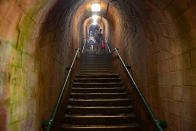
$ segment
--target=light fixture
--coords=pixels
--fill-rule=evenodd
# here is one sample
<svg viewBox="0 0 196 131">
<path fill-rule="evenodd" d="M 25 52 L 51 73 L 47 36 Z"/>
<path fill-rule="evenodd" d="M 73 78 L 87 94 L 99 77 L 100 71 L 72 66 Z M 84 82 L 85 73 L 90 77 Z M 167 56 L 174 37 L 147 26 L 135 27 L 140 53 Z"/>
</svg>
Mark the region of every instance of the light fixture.
<svg viewBox="0 0 196 131">
<path fill-rule="evenodd" d="M 97 12 L 101 10 L 100 4 L 96 3 L 95 3 L 91 5 L 91 9 L 93 12 Z"/>
<path fill-rule="evenodd" d="M 93 15 L 92 18 L 95 22 L 98 18 L 98 15 Z"/>
</svg>

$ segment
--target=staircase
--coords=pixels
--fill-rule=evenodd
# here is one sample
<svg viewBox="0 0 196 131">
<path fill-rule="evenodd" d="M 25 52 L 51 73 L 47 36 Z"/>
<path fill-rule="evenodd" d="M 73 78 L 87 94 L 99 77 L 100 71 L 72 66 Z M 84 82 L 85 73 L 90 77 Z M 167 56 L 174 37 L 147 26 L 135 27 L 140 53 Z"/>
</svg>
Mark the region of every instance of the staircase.
<svg viewBox="0 0 196 131">
<path fill-rule="evenodd" d="M 64 131 L 138 131 L 140 130 L 134 110 L 133 106 L 131 105 L 132 101 L 129 94 L 126 90 L 122 83 L 119 75 L 113 73 L 112 68 L 111 56 L 106 55 L 98 56 L 92 55 L 82 56 L 82 60 L 79 72 L 76 76 L 73 83 L 71 92 L 67 107 L 66 108 L 63 123 L 58 131 L 60 130 Z"/>
</svg>

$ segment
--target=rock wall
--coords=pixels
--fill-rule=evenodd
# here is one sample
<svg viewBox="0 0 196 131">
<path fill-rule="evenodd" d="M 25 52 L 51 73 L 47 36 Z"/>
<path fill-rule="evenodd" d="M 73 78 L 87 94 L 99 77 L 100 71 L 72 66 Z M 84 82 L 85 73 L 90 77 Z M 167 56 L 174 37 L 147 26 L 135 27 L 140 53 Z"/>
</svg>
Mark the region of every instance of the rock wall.
<svg viewBox="0 0 196 131">
<path fill-rule="evenodd" d="M 36 131 L 41 130 L 41 124 L 42 120 L 48 120 L 54 108 L 60 89 L 61 88 L 66 75 L 66 68 L 70 66 L 74 51 L 72 43 L 72 35 L 70 24 L 72 19 L 70 9 L 72 6 L 74 1 L 67 3 L 60 7 L 59 5 L 63 5 L 62 0 L 49 2 L 44 0 L 40 1 L 28 0 L 13 1 L 4 0 L 0 2 L 0 75 L 0 131 L 4 131 L 8 130 L 13 131 Z"/>
<path fill-rule="evenodd" d="M 71 59 L 74 54 L 74 48 L 78 47 L 82 40 L 82 23 L 92 15 L 89 11 L 90 5 L 88 0 L 59 0 L 55 1 L 39 0 L 0 0 L 0 124 L 0 130 L 20 131 L 21 130 L 36 131 L 41 129 L 41 121 L 49 118 L 54 107 L 59 91 L 64 79 L 66 72 L 65 68 L 70 64 Z M 131 0 L 102 0 L 103 10 L 100 14 L 107 19 L 109 25 L 111 34 L 109 34 L 112 48 L 118 47 L 123 58 L 126 62 L 126 64 L 131 65 L 134 78 L 148 101 L 158 119 L 166 120 L 168 123 L 168 131 L 180 130 L 189 131 L 196 129 L 196 111 L 196 47 L 196 33 L 195 0 Z M 106 8 L 109 1 L 110 5 L 106 18 Z"/>
<path fill-rule="evenodd" d="M 120 16 L 114 19 L 118 22 L 114 26 L 113 41 L 114 47 L 118 47 L 123 58 L 128 65 L 131 65 L 134 78 L 145 96 L 158 119 L 165 120 L 168 122 L 168 131 L 174 131 L 179 130 L 188 131 L 192 131 L 196 129 L 196 117 L 192 117 L 196 115 L 196 101 L 195 97 L 196 91 L 195 79 L 196 72 L 195 63 L 196 59 L 195 55 L 196 49 L 196 40 L 195 31 L 196 21 L 194 13 L 196 10 L 195 1 L 184 1 L 180 0 L 174 1 L 159 1 L 159 2 L 151 0 L 143 1 L 138 0 L 136 1 L 126 1 L 122 1 L 127 4 L 124 4 L 119 1 L 113 2 L 117 9 L 123 9 Z"/>
</svg>

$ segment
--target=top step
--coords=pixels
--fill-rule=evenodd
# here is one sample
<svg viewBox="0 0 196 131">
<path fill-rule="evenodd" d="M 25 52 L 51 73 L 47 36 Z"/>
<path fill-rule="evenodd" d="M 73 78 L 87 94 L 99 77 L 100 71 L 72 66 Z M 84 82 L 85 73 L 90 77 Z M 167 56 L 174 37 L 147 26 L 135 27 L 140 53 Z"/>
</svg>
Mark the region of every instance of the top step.
<svg viewBox="0 0 196 131">
<path fill-rule="evenodd" d="M 106 73 L 102 74 L 91 74 L 93 73 L 89 74 L 87 73 L 85 74 L 80 74 L 76 75 L 76 78 L 119 78 L 121 77 L 117 74 L 104 74 Z"/>
</svg>

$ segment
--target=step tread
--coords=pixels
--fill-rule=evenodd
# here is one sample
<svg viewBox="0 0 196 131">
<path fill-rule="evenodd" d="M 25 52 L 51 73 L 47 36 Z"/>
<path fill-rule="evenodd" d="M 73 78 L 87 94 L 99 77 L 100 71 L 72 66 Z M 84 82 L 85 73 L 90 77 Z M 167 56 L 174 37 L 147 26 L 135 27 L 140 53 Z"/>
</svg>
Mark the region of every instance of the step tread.
<svg viewBox="0 0 196 131">
<path fill-rule="evenodd" d="M 87 82 L 89 83 L 81 82 L 73 82 L 73 84 L 90 84 L 88 85 L 95 84 L 99 84 L 97 85 L 105 84 L 109 84 L 107 85 L 112 84 L 122 84 L 122 82 L 113 82 L 107 83 L 93 82 Z"/>
<path fill-rule="evenodd" d="M 122 86 L 110 86 L 112 87 L 108 86 L 110 87 L 104 86 L 93 87 L 91 86 L 82 86 L 76 85 L 78 86 L 74 85 L 73 86 L 72 88 L 79 88 L 88 89 L 92 88 L 90 89 L 100 88 L 98 87 L 105 89 L 115 88 L 120 89 L 119 87 L 124 87 Z M 125 87 L 124 89 L 126 89 Z"/>
<path fill-rule="evenodd" d="M 98 92 L 94 93 L 79 93 L 71 92 L 71 95 L 118 95 L 123 94 L 127 95 L 128 93 L 127 92 L 117 93 L 96 93 Z"/>
<path fill-rule="evenodd" d="M 113 72 L 111 57 L 107 56 L 88 55 L 82 57 L 82 61 L 79 69 L 78 74 L 76 74 L 72 84 L 72 87 L 70 91 L 70 97 L 68 98 L 68 102 L 66 106 L 64 106 L 66 112 L 62 116 L 62 120 L 58 127 L 60 130 L 75 131 L 79 130 L 90 131 L 94 130 L 97 131 L 127 131 L 131 130 L 135 131 L 140 129 L 140 125 L 137 121 L 137 116 L 134 109 L 132 101 L 133 101 L 128 95 L 126 88 L 123 84 L 125 84 L 121 80 L 120 75 Z"/>
<path fill-rule="evenodd" d="M 97 110 L 97 108 L 102 109 L 108 108 L 112 109 L 116 109 L 127 108 L 133 108 L 133 106 L 132 105 L 122 106 L 76 106 L 68 105 L 67 108 L 71 108 L 74 109 L 72 108 L 78 109 L 83 108 L 88 109 L 92 109 L 96 108 Z"/>
<path fill-rule="evenodd" d="M 96 68 L 90 69 L 92 68 L 85 69 L 81 68 L 83 69 L 80 68 L 80 72 L 81 70 L 84 71 L 91 71 L 104 70 L 111 70 L 112 72 L 112 68 L 106 68 L 108 69 L 104 68 Z"/>
<path fill-rule="evenodd" d="M 61 127 L 65 128 L 77 128 L 82 129 L 87 128 L 88 129 L 89 128 L 94 129 L 92 128 L 96 129 L 99 128 L 104 129 L 109 128 L 107 129 L 116 128 L 128 128 L 139 127 L 139 124 L 137 123 L 129 123 L 131 124 L 121 125 L 78 125 L 66 124 L 62 124 L 64 125 Z"/>
<path fill-rule="evenodd" d="M 121 76 L 119 74 L 111 73 L 106 73 L 102 74 L 91 74 L 91 76 Z M 82 74 L 78 75 L 75 75 L 79 77 L 80 76 L 90 76 L 87 74 Z"/>
<path fill-rule="evenodd" d="M 108 73 L 99 74 L 93 73 L 85 73 L 77 75 L 76 74 L 77 78 L 79 76 L 90 76 L 88 75 L 93 76 L 120 76 L 118 74 Z"/>
<path fill-rule="evenodd" d="M 104 70 L 100 70 L 102 71 L 98 70 L 96 71 L 79 71 L 79 73 L 84 74 L 82 73 L 87 73 L 91 74 L 89 73 L 96 74 L 94 73 L 98 74 L 107 73 L 111 73 L 113 71 L 106 70 L 108 71 Z"/>
<path fill-rule="evenodd" d="M 112 115 L 114 114 L 110 115 L 96 114 L 83 114 L 85 115 L 81 114 L 65 114 L 65 117 L 74 118 L 114 118 L 129 117 L 136 117 L 136 114 L 134 113 L 128 113 L 126 114 L 118 114 Z"/>
<path fill-rule="evenodd" d="M 108 63 L 97 63 L 93 62 L 95 63 L 86 63 L 80 65 L 82 66 L 86 66 L 84 67 L 89 66 L 105 66 L 112 67 L 112 65 Z"/>
<path fill-rule="evenodd" d="M 73 80 L 122 80 L 119 78 L 76 78 Z"/>
<path fill-rule="evenodd" d="M 92 69 L 96 68 L 101 69 L 109 69 L 107 68 L 111 69 L 112 67 L 113 66 L 106 65 L 102 66 L 98 65 L 84 65 L 86 66 L 83 65 L 79 67 L 81 68 L 79 69 L 88 69 L 92 68 Z"/>
<path fill-rule="evenodd" d="M 84 71 L 99 71 L 104 70 L 109 71 L 107 70 L 112 71 L 114 70 L 111 68 L 106 69 L 102 68 L 98 68 L 95 67 L 91 68 L 87 68 L 89 69 L 81 68 L 78 70 L 81 71 L 81 70 Z"/>
<path fill-rule="evenodd" d="M 96 101 L 94 102 L 99 101 L 131 101 L 131 99 L 127 99 L 129 98 L 125 99 L 127 98 L 123 99 L 124 98 L 120 99 L 77 99 L 73 98 L 75 99 L 71 98 L 70 97 L 69 101 L 86 101 L 84 102 L 92 101 Z"/>
<path fill-rule="evenodd" d="M 112 71 L 112 69 L 89 69 L 83 70 L 85 69 L 81 69 L 78 71 Z"/>
<path fill-rule="evenodd" d="M 94 68 L 96 69 L 81 69 L 78 71 L 112 71 L 112 69 L 100 69 Z"/>
<path fill-rule="evenodd" d="M 114 87 L 106 88 L 108 87 L 104 88 L 91 88 L 85 87 L 87 88 L 83 87 L 85 88 L 81 87 L 72 87 L 72 89 L 77 90 L 114 90 L 125 89 L 125 87 Z"/>
</svg>

